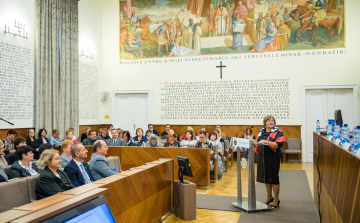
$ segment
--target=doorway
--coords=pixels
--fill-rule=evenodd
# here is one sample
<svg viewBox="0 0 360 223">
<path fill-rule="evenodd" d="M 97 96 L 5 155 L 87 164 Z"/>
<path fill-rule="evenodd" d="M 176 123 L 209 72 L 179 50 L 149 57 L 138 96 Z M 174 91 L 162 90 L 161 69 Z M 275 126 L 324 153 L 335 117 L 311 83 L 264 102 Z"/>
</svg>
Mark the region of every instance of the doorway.
<svg viewBox="0 0 360 223">
<path fill-rule="evenodd" d="M 321 128 L 325 128 L 327 123 L 328 119 L 334 119 L 334 111 L 340 109 L 342 114 L 343 122 L 344 123 L 349 125 L 350 129 L 358 123 L 358 117 L 357 86 L 348 86 L 340 87 L 324 86 L 324 88 L 318 87 L 307 87 L 307 89 L 303 89 L 303 101 L 302 114 L 302 152 L 303 150 L 302 157 L 303 162 L 313 162 L 313 132 L 316 128 L 316 121 L 319 120 Z"/>
<path fill-rule="evenodd" d="M 147 129 L 147 125 L 152 121 L 152 117 L 151 113 L 152 107 L 150 100 L 151 93 L 147 91 L 146 92 L 142 91 L 130 92 L 132 91 L 117 92 L 113 92 L 112 103 L 112 109 L 111 122 L 114 126 L 114 127 L 129 131 L 133 138 L 136 134 L 135 132 L 137 128 L 143 128 L 144 134 Z"/>
</svg>

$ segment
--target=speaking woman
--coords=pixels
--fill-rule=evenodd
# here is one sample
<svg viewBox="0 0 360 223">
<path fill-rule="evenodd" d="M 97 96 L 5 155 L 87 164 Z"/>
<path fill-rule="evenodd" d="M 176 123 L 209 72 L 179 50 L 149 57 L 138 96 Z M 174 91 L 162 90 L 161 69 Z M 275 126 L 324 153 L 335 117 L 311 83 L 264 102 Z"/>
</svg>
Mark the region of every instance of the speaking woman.
<svg viewBox="0 0 360 223">
<path fill-rule="evenodd" d="M 265 203 L 269 204 L 272 202 L 271 206 L 275 208 L 279 207 L 280 202 L 279 197 L 279 193 L 280 183 L 279 179 L 280 159 L 280 149 L 285 141 L 284 133 L 276 126 L 276 122 L 274 117 L 270 115 L 265 117 L 263 122 L 264 126 L 260 131 L 256 140 L 254 140 L 256 147 L 255 151 L 258 155 L 258 149 L 259 143 L 264 144 L 264 162 L 258 161 L 257 176 L 257 181 L 265 184 L 267 193 L 267 197 Z M 274 196 L 272 195 L 272 191 L 274 192 Z"/>
</svg>

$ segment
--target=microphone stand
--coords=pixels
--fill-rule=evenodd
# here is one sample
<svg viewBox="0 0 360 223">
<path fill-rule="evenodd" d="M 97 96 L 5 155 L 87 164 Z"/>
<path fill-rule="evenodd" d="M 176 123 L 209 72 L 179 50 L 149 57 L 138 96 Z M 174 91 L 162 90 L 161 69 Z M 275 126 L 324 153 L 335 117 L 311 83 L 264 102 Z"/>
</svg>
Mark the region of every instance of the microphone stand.
<svg viewBox="0 0 360 223">
<path fill-rule="evenodd" d="M 244 129 L 239 130 L 236 134 L 236 138 L 237 136 L 237 134 L 241 131 L 246 130 L 246 128 Z M 252 128 L 253 128 L 253 126 L 249 127 Z"/>
<path fill-rule="evenodd" d="M 15 125 L 14 124 L 4 119 L 0 118 L 0 120 L 1 120 L 11 125 Z"/>
</svg>

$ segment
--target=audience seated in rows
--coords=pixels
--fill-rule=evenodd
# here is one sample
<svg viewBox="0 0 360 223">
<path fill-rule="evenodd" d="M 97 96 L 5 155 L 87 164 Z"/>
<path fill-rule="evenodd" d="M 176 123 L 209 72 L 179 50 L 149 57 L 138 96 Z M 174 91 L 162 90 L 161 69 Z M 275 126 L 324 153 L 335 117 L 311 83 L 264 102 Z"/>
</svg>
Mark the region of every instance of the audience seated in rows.
<svg viewBox="0 0 360 223">
<path fill-rule="evenodd" d="M 159 136 L 158 132 L 154 129 L 152 124 L 149 124 L 148 126 L 148 130 L 152 133 L 150 134 L 154 134 L 158 136 Z"/>
<path fill-rule="evenodd" d="M 222 134 L 222 137 L 227 137 L 227 134 L 226 133 L 222 131 L 222 128 L 220 124 L 219 123 L 216 127 L 216 129 L 220 130 Z"/>
<path fill-rule="evenodd" d="M 111 139 L 112 138 L 112 134 L 113 126 L 114 125 L 110 124 L 108 126 L 107 132 L 108 130 L 108 134 L 107 134 L 110 138 Z"/>
<path fill-rule="evenodd" d="M 61 148 L 63 152 L 60 156 L 61 163 L 61 167 L 64 168 L 65 168 L 68 163 L 72 160 L 71 152 L 70 149 L 73 144 L 74 144 L 72 140 L 64 140 L 61 145 Z"/>
<path fill-rule="evenodd" d="M 4 145 L 2 141 L 0 141 L 0 182 L 3 182 L 8 180 L 8 178 L 3 168 L 3 166 L 7 166 L 8 165 L 6 159 L 3 157 L 5 153 L 4 152 Z"/>
<path fill-rule="evenodd" d="M 81 186 L 89 183 L 95 181 L 95 180 L 92 176 L 90 169 L 89 164 L 83 161 L 87 158 L 87 152 L 88 152 L 85 148 L 81 143 L 77 143 L 73 145 L 72 145 L 70 149 L 71 154 L 72 158 L 68 165 L 64 168 L 64 171 L 67 175 L 75 187 Z M 112 130 L 115 131 L 117 130 Z"/>
<path fill-rule="evenodd" d="M 82 142 L 86 139 L 88 138 L 89 132 L 91 129 L 90 127 L 86 127 L 84 134 L 83 132 L 80 139 L 81 143 Z"/>
<path fill-rule="evenodd" d="M 74 140 L 74 131 L 70 129 L 66 131 L 66 136 L 65 140 L 70 140 L 74 143 L 72 144 L 78 143 L 78 140 L 75 138 Z"/>
<path fill-rule="evenodd" d="M 153 135 L 150 136 L 150 140 L 145 144 L 145 147 L 163 147 L 163 145 L 157 140 L 159 139 L 158 136 L 157 136 L 153 134 Z"/>
<path fill-rule="evenodd" d="M 28 131 L 28 135 L 26 139 L 26 145 L 27 145 L 33 148 L 34 158 L 34 159 L 38 160 L 39 159 L 39 155 L 38 150 L 39 152 L 39 146 L 38 142 L 35 137 L 35 130 L 33 129 L 29 129 Z"/>
<path fill-rule="evenodd" d="M 108 139 L 106 142 L 108 146 L 125 146 L 125 140 L 123 138 L 119 138 L 118 131 L 115 129 L 113 129 L 112 132 L 112 139 Z"/>
<path fill-rule="evenodd" d="M 192 131 L 193 133 L 193 134 L 194 139 L 197 135 L 194 130 L 191 126 L 188 126 L 187 129 L 187 131 Z M 182 136 L 181 139 L 182 140 L 186 140 L 186 134 Z"/>
<path fill-rule="evenodd" d="M 124 140 L 126 145 L 129 146 L 135 146 L 135 142 L 133 138 L 132 139 L 129 131 L 124 131 L 123 133 L 123 137 L 122 137 Z"/>
<path fill-rule="evenodd" d="M 45 143 L 50 143 L 49 139 L 47 138 L 46 137 L 47 133 L 46 129 L 40 129 L 38 133 L 38 137 L 37 141 L 39 146 Z"/>
<path fill-rule="evenodd" d="M 194 132 L 190 130 L 188 130 L 185 132 L 186 140 L 183 140 L 181 143 L 181 145 L 185 145 L 183 146 L 190 145 L 194 145 L 198 142 L 195 140 L 194 139 Z"/>
<path fill-rule="evenodd" d="M 168 134 L 167 136 L 166 143 L 165 142 L 164 147 L 180 147 L 180 143 L 177 141 L 176 137 L 175 137 L 172 135 Z"/>
<path fill-rule="evenodd" d="M 36 192 L 37 199 L 42 199 L 70 189 L 74 188 L 69 178 L 66 173 L 60 170 L 61 162 L 59 154 L 57 150 L 50 149 L 52 150 L 46 150 L 41 154 L 40 159 L 38 165 L 44 168 L 41 172 L 39 177 L 36 182 L 36 188 L 35 192 Z"/>
<path fill-rule="evenodd" d="M 37 175 L 40 171 L 37 167 L 33 160 L 34 155 L 32 151 L 32 148 L 28 146 L 20 146 L 17 150 L 17 152 L 18 160 L 14 162 L 11 166 L 8 174 L 9 178 L 10 179 L 19 178 L 29 176 Z"/>
<path fill-rule="evenodd" d="M 107 129 L 101 129 L 100 132 L 100 136 L 103 140 L 107 140 L 110 139 L 109 133 Z"/>
<path fill-rule="evenodd" d="M 166 137 L 169 133 L 169 131 L 171 128 L 169 124 L 166 124 L 165 126 L 165 130 L 166 131 L 162 132 L 161 136 L 163 137 L 164 135 Z"/>
<path fill-rule="evenodd" d="M 112 170 L 108 161 L 105 157 L 108 151 L 108 148 L 104 140 L 98 140 L 100 141 L 96 141 L 93 147 L 93 152 L 90 163 L 89 164 L 91 172 L 91 174 L 95 180 L 100 180 L 100 179 L 114 175 L 116 172 Z"/>
<path fill-rule="evenodd" d="M 146 135 L 147 140 L 149 141 L 150 136 L 153 134 L 151 130 L 147 130 L 145 135 Z M 156 135 L 155 133 L 154 135 Z"/>
<path fill-rule="evenodd" d="M 48 149 L 52 149 L 52 145 L 49 143 L 43 143 L 45 144 L 41 144 L 39 147 L 39 156 L 41 156 L 42 152 Z"/>
<path fill-rule="evenodd" d="M 141 144 L 143 142 L 145 142 L 145 144 L 148 140 L 146 136 L 143 136 L 143 132 L 144 133 L 142 128 L 137 128 L 136 131 L 136 136 L 133 138 L 135 142 L 139 142 Z"/>
<path fill-rule="evenodd" d="M 14 130 L 12 129 L 7 132 L 7 136 L 3 139 L 3 142 L 6 156 L 8 154 L 14 154 L 16 152 L 14 148 L 14 141 L 17 134 L 18 133 Z"/>
<path fill-rule="evenodd" d="M 58 129 L 53 129 L 52 134 L 52 135 L 49 140 L 51 144 L 57 146 L 55 147 L 60 147 L 61 145 L 62 140 L 59 138 L 60 132 Z"/>
<path fill-rule="evenodd" d="M 83 145 L 94 145 L 95 141 L 100 140 L 102 140 L 102 137 L 96 135 L 96 131 L 94 130 L 90 130 L 89 133 L 89 137 L 87 138 L 83 141 Z"/>
<path fill-rule="evenodd" d="M 19 137 L 14 140 L 14 147 L 15 151 L 17 151 L 20 146 L 26 146 L 26 139 L 22 137 Z M 9 165 L 11 165 L 18 160 L 17 152 L 15 152 L 15 153 L 10 155 L 10 153 L 6 158 L 7 160 Z"/>
</svg>

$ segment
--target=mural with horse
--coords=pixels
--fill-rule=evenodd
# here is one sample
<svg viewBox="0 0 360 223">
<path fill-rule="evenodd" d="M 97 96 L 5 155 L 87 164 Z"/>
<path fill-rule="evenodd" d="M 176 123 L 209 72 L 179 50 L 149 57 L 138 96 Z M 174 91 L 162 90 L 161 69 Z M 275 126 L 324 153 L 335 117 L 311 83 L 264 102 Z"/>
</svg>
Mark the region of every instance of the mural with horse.
<svg viewBox="0 0 360 223">
<path fill-rule="evenodd" d="M 272 51 L 326 49 L 339 48 L 345 47 L 345 8 L 343 0 L 201 0 L 138 0 L 134 1 L 128 0 L 120 2 L 119 16 L 120 20 L 119 48 L 121 60 L 132 59 L 183 56 L 211 55 L 218 54 L 259 53 Z"/>
</svg>

